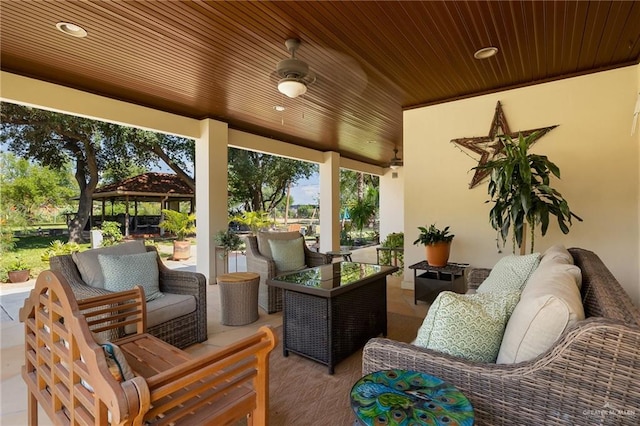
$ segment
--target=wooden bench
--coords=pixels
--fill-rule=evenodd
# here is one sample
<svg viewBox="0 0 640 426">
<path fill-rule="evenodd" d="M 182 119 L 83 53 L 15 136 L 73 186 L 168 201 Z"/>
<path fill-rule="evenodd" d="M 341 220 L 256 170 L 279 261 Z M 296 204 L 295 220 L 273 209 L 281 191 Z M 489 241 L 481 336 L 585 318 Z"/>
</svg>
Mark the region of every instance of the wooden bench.
<svg viewBox="0 0 640 426">
<path fill-rule="evenodd" d="M 38 425 L 38 403 L 56 425 L 135 425 L 148 424 L 231 425 L 246 417 L 248 425 L 266 425 L 268 421 L 268 355 L 278 342 L 271 327 L 262 327 L 253 335 L 212 353 L 195 357 L 145 332 L 145 314 L 144 292 L 139 287 L 134 290 L 77 301 L 62 274 L 45 270 L 38 276 L 36 284 L 20 313 L 20 320 L 25 323 L 25 364 L 21 370 L 29 392 L 29 425 Z M 96 342 L 92 332 L 102 336 L 128 324 L 136 324 L 137 332 L 113 342 L 121 348 L 136 377 L 120 382 L 110 373 L 104 351 Z"/>
</svg>

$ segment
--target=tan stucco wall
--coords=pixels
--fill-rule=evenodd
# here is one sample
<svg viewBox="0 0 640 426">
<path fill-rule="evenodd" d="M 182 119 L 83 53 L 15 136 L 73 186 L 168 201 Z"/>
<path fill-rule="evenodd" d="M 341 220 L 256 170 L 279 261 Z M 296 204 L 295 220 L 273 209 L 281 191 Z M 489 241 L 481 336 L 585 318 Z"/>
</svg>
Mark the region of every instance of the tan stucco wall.
<svg viewBox="0 0 640 426">
<path fill-rule="evenodd" d="M 410 265 L 424 258 L 424 248 L 410 245 L 417 234 L 417 226 L 435 222 L 441 226 L 449 225 L 456 236 L 453 243 L 451 261 L 470 262 L 473 266 L 490 267 L 503 255 L 512 251 L 509 244 L 501 255 L 496 249 L 496 234 L 488 224 L 487 183 L 470 190 L 468 185 L 472 176 L 471 168 L 477 165 L 477 159 L 473 159 L 450 141 L 455 138 L 488 135 L 497 100 L 501 101 L 511 131 L 524 130 L 558 124 L 557 128 L 539 140 L 532 148 L 533 152 L 546 155 L 560 167 L 562 179 L 551 182 L 568 201 L 572 210 L 585 220 L 581 223 L 575 221 L 569 234 L 563 235 L 554 221 L 544 238 L 537 236 L 536 251 L 542 251 L 557 242 L 596 251 L 636 302 L 640 306 L 639 235 L 639 137 L 630 135 L 631 120 L 639 85 L 638 65 L 624 68 L 412 110 L 404 111 L 405 235 L 406 264 Z M 412 280 L 412 272 L 406 269 L 405 279 Z"/>
</svg>

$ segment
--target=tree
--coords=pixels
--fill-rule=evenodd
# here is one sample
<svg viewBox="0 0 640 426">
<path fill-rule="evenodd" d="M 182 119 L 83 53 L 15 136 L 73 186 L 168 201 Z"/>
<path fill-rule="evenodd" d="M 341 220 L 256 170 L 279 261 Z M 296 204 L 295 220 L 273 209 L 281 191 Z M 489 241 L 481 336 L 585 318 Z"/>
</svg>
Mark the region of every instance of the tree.
<svg viewBox="0 0 640 426">
<path fill-rule="evenodd" d="M 8 103 L 1 103 L 0 140 L 14 153 L 23 158 L 33 160 L 56 171 L 64 168 L 66 164 L 72 164 L 80 193 L 77 211 L 74 218 L 69 222 L 69 241 L 81 241 L 82 237 L 81 233 L 87 222 L 91 212 L 92 196 L 99 182 L 101 171 L 125 169 L 132 165 L 147 166 L 164 162 L 191 186 L 195 188 L 195 181 L 186 171 L 189 160 L 193 161 L 195 149 L 194 141 L 87 119 Z"/>
<path fill-rule="evenodd" d="M 363 173 L 342 169 L 340 175 L 340 199 L 341 205 L 347 210 L 348 214 L 343 214 L 343 228 L 348 217 L 353 221 L 353 225 L 360 231 L 360 237 L 364 227 L 375 215 L 378 209 L 379 177 Z"/>
<path fill-rule="evenodd" d="M 366 194 L 361 198 L 354 200 L 349 203 L 348 208 L 353 225 L 359 232 L 361 238 L 363 229 L 372 219 L 376 213 L 378 205 L 378 190 L 373 187 L 368 187 Z"/>
<path fill-rule="evenodd" d="M 17 157 L 11 153 L 0 153 L 0 195 L 2 216 L 15 225 L 19 222 L 26 224 L 35 222 L 41 212 L 49 212 L 62 205 L 67 205 L 72 197 L 77 194 L 77 185 L 73 182 L 73 178 L 68 164 L 63 165 L 60 171 L 30 163 L 28 160 Z"/>
<path fill-rule="evenodd" d="M 263 211 L 270 214 L 277 206 L 285 200 L 288 186 L 295 184 L 298 180 L 310 177 L 319 167 L 315 164 L 251 151 L 229 148 L 228 154 L 229 170 L 228 181 L 230 201 L 235 204 L 241 204 L 245 211 Z"/>
</svg>

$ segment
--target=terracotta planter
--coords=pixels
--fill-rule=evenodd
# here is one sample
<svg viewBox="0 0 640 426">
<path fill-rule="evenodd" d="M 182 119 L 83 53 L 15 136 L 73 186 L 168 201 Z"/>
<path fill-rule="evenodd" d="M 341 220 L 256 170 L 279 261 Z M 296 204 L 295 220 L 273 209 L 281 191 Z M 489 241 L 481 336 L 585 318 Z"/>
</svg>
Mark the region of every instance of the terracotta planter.
<svg viewBox="0 0 640 426">
<path fill-rule="evenodd" d="M 30 272 L 29 268 L 24 270 L 12 271 L 8 271 L 8 277 L 10 282 L 13 283 L 19 283 L 28 281 L 30 276 Z"/>
<path fill-rule="evenodd" d="M 440 243 L 430 244 L 425 246 L 426 250 L 426 259 L 430 266 L 441 267 L 446 266 L 448 261 L 450 252 L 451 242 L 438 242 Z"/>
<path fill-rule="evenodd" d="M 173 251 L 172 260 L 185 260 L 190 258 L 190 249 L 191 245 L 190 241 L 173 241 Z"/>
</svg>

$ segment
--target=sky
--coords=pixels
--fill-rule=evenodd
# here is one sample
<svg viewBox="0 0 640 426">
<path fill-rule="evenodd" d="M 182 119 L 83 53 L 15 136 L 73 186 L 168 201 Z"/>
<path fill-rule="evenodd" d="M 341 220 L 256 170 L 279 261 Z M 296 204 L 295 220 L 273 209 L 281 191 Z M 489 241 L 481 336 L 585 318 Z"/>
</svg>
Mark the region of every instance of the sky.
<svg viewBox="0 0 640 426">
<path fill-rule="evenodd" d="M 318 202 L 320 188 L 319 187 L 319 174 L 314 174 L 308 179 L 302 179 L 295 184 L 291 189 L 291 196 L 295 205 L 302 204 L 311 204 L 316 205 Z"/>
</svg>

